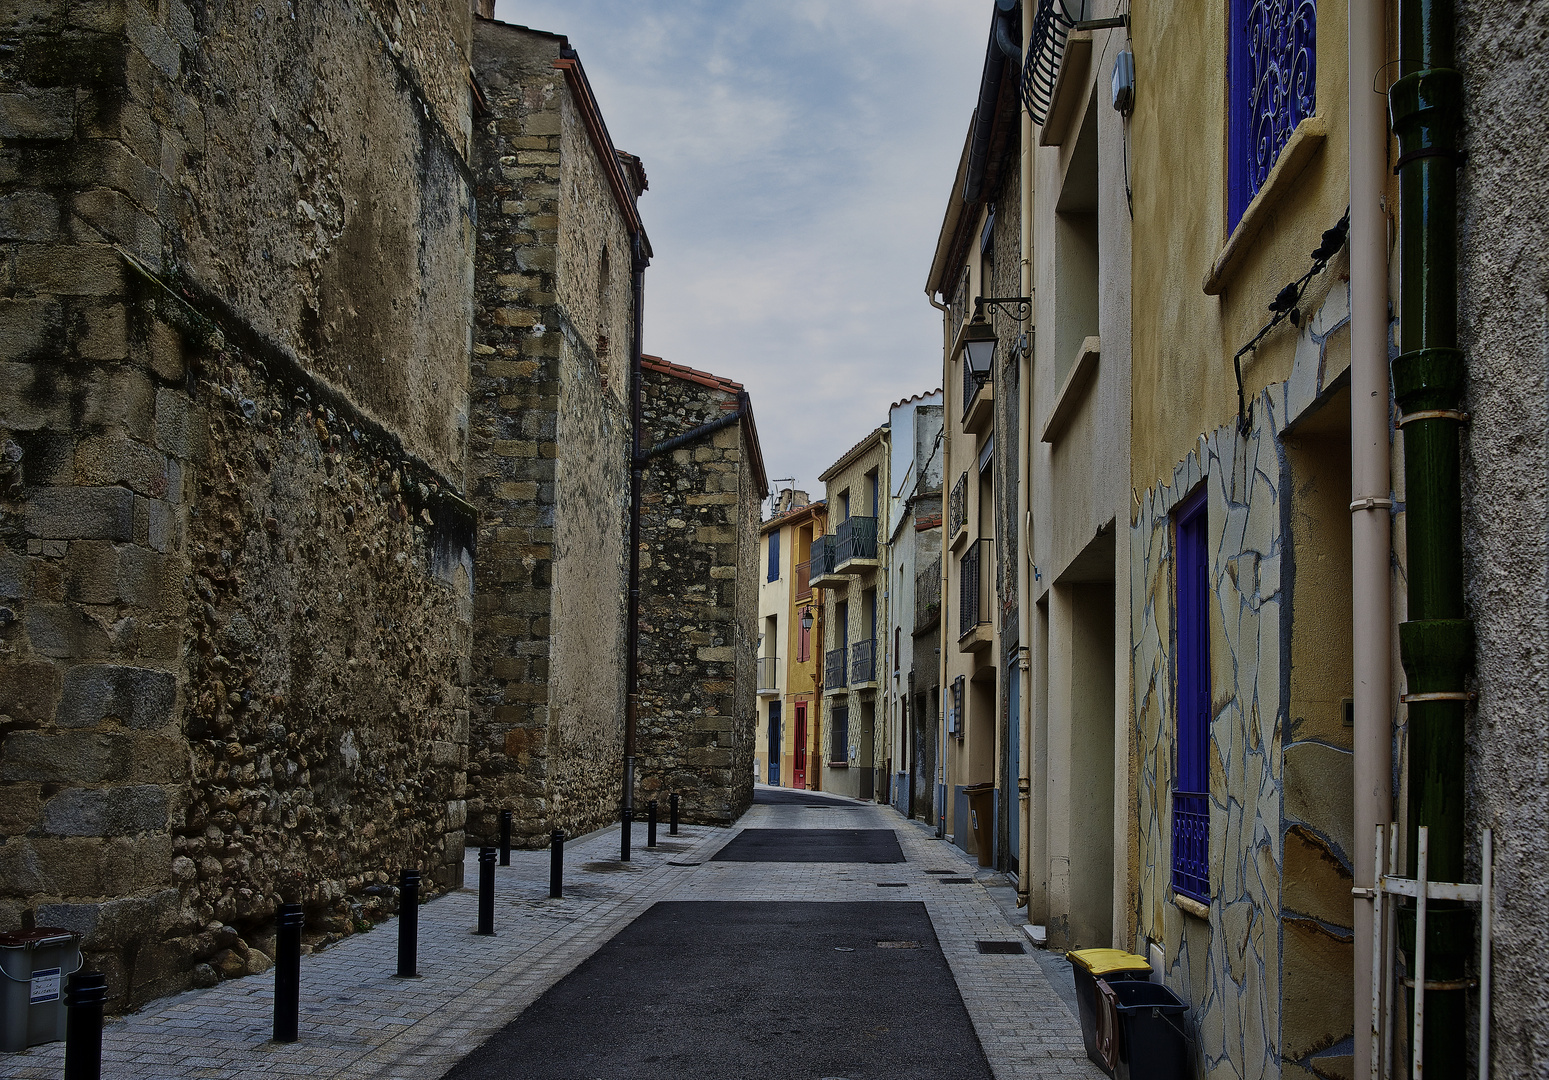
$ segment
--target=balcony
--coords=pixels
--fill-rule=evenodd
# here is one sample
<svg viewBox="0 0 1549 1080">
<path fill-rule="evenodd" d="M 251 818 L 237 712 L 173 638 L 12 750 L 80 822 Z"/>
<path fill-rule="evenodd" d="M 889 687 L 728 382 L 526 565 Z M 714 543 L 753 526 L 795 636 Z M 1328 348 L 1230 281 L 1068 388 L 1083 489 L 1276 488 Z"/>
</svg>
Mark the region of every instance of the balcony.
<svg viewBox="0 0 1549 1080">
<path fill-rule="evenodd" d="M 865 639 L 852 643 L 851 648 L 850 689 L 855 690 L 875 689 L 877 681 L 876 646 L 875 639 Z"/>
<path fill-rule="evenodd" d="M 813 587 L 831 588 L 843 584 L 847 581 L 848 575 L 836 573 L 836 557 L 837 537 L 827 535 L 814 539 L 810 552 L 809 569 L 809 585 Z"/>
<path fill-rule="evenodd" d="M 838 524 L 834 537 L 836 570 L 853 572 L 879 566 L 877 539 L 877 519 L 873 517 L 852 517 Z"/>
<path fill-rule="evenodd" d="M 812 587 L 810 577 L 811 560 L 798 563 L 795 569 L 795 580 L 796 584 L 795 599 L 798 603 L 809 600 L 812 595 Z"/>
<path fill-rule="evenodd" d="M 937 558 L 918 573 L 915 583 L 915 614 L 913 634 L 917 636 L 939 630 L 941 607 L 941 560 Z"/>
<path fill-rule="evenodd" d="M 994 403 L 993 376 L 989 377 L 981 384 L 971 373 L 965 358 L 961 365 L 963 372 L 963 393 L 964 409 L 962 423 L 963 429 L 967 432 L 975 434 L 988 430 L 991 425 Z"/>
<path fill-rule="evenodd" d="M 992 638 L 990 591 L 993 574 L 992 539 L 982 538 L 971 543 L 961 557 L 959 571 L 959 650 L 963 652 L 976 652 L 990 646 Z"/>
<path fill-rule="evenodd" d="M 825 653 L 825 667 L 824 690 L 825 695 L 845 692 L 847 688 L 847 646 L 836 648 Z"/>
<path fill-rule="evenodd" d="M 759 696 L 778 696 L 780 692 L 780 662 L 778 657 L 768 656 L 758 658 L 757 665 L 757 692 Z"/>
<path fill-rule="evenodd" d="M 953 487 L 950 495 L 949 504 L 947 539 L 948 546 L 955 550 L 966 536 L 968 485 L 968 473 L 965 471 Z"/>
</svg>

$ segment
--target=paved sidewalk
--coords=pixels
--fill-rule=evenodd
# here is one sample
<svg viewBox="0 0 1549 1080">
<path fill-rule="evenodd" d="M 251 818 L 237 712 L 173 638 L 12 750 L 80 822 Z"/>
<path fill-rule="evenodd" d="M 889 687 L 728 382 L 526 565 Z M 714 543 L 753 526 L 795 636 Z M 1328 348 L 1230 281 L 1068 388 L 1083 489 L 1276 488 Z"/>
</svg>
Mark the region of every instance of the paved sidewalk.
<svg viewBox="0 0 1549 1080">
<path fill-rule="evenodd" d="M 975 940 L 1020 940 L 1020 935 L 980 883 L 944 884 L 926 870 L 951 870 L 954 877 L 971 877 L 976 868 L 955 848 L 930 836 L 889 808 L 862 803 L 841 811 L 787 805 L 755 805 L 732 830 L 688 826 L 674 839 L 662 828 L 660 850 L 645 850 L 645 826 L 638 824 L 633 861 L 619 864 L 616 826 L 568 843 L 565 900 L 547 900 L 548 851 L 512 852 L 512 867 L 497 869 L 496 938 L 472 936 L 478 898 L 472 888 L 447 895 L 420 908 L 420 980 L 396 980 L 396 929 L 392 921 L 302 960 L 301 1042 L 284 1046 L 269 1043 L 273 977 L 249 977 L 155 1002 L 140 1013 L 111 1021 L 104 1030 L 104 1076 L 120 1080 L 276 1078 L 431 1078 L 440 1076 L 658 900 L 923 900 L 989 1062 L 998 1078 L 1103 1075 L 1086 1061 L 1075 1020 L 1032 956 L 980 954 Z M 891 864 L 711 862 L 714 853 L 744 828 L 893 829 L 908 861 Z M 62 1075 L 62 1043 L 0 1056 L 0 1078 L 56 1080 Z M 476 882 L 477 851 L 469 850 L 469 877 Z"/>
</svg>

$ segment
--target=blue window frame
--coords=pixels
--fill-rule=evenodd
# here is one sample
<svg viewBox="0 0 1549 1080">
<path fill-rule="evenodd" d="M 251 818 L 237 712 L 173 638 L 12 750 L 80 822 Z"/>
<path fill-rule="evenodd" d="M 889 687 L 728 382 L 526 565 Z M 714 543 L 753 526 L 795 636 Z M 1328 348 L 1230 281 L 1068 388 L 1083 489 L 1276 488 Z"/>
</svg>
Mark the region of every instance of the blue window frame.
<svg viewBox="0 0 1549 1080">
<path fill-rule="evenodd" d="M 773 531 L 768 534 L 768 563 L 767 580 L 771 582 L 779 580 L 780 574 L 780 532 Z"/>
<path fill-rule="evenodd" d="M 1230 0 L 1228 59 L 1228 226 L 1234 230 L 1298 123 L 1316 112 L 1316 0 Z"/>
<path fill-rule="evenodd" d="M 1181 503 L 1174 516 L 1176 638 L 1174 672 L 1176 728 L 1172 829 L 1172 884 L 1175 891 L 1204 903 L 1209 901 L 1209 745 L 1211 710 L 1208 547 L 1205 490 L 1200 490 Z"/>
</svg>

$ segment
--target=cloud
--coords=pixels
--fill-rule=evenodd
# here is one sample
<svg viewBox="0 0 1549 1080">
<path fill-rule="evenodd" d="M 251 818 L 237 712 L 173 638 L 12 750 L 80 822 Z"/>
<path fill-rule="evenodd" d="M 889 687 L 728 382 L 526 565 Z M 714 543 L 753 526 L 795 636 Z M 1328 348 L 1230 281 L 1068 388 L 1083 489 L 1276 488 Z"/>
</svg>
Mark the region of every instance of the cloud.
<svg viewBox="0 0 1549 1080">
<path fill-rule="evenodd" d="M 745 382 L 751 392 L 770 476 L 791 476 L 816 496 L 818 474 L 886 417 L 889 403 L 940 384 L 941 321 L 922 292 L 974 100 L 992 11 L 985 0 L 498 0 L 497 18 L 565 34 L 581 55 L 616 144 L 642 157 L 652 184 L 640 207 L 657 256 L 646 276 L 646 351 Z"/>
</svg>

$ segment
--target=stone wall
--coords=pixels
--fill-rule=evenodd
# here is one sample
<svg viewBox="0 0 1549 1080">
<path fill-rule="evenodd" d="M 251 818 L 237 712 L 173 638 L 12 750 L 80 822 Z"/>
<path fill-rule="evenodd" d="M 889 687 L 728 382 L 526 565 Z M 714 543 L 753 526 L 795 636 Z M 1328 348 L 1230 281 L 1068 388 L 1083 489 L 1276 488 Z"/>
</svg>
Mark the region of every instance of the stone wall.
<svg viewBox="0 0 1549 1080">
<path fill-rule="evenodd" d="M 0 566 L 0 928 L 60 923 L 83 931 L 89 963 L 107 972 L 115 1008 L 216 977 L 261 969 L 276 903 L 306 903 L 312 942 L 348 933 L 393 907 L 389 875 L 406 864 L 428 871 L 434 889 L 460 885 L 473 521 L 461 498 L 473 208 L 466 164 L 468 12 L 460 0 L 401 12 L 392 4 L 300 5 L 285 19 L 198 3 L 125 1 L 88 7 L 15 4 L 0 16 L 9 63 L 0 76 Z"/>
<path fill-rule="evenodd" d="M 636 806 L 676 791 L 681 796 L 683 821 L 729 826 L 751 805 L 756 693 L 758 526 L 765 485 L 750 414 L 740 421 L 650 461 L 644 476 L 641 543 L 641 611 Z M 644 374 L 646 443 L 651 446 L 736 411 L 742 389 L 740 384 L 650 360 Z"/>
<path fill-rule="evenodd" d="M 1139 873 L 1133 883 L 1141 937 L 1162 947 L 1165 980 L 1189 1004 L 1205 1075 L 1346 1075 L 1352 1007 L 1352 786 L 1350 734 L 1342 722 L 1341 699 L 1351 694 L 1349 660 L 1348 403 L 1343 374 L 1348 365 L 1348 286 L 1338 286 L 1301 329 L 1292 377 L 1256 395 L 1245 431 L 1232 421 L 1206 434 L 1170 478 L 1145 492 L 1130 528 L 1133 704 L 1132 760 Z M 1172 510 L 1202 483 L 1207 491 L 1212 691 L 1209 851 L 1211 901 L 1203 919 L 1174 905 L 1170 879 L 1174 739 Z M 1327 605 L 1330 593 L 1344 596 L 1344 609 Z M 1342 542 L 1326 533 L 1343 527 Z"/>
<path fill-rule="evenodd" d="M 604 157 L 587 132 L 585 108 L 561 68 L 563 37 L 480 19 L 475 26 L 476 65 L 489 109 L 476 140 L 480 214 L 471 470 L 481 526 L 471 779 L 471 833 L 484 840 L 495 838 L 500 809 L 513 810 L 516 842 L 541 846 L 554 826 L 583 834 L 615 816 L 621 778 L 623 702 L 624 540 L 629 432 L 623 397 L 628 379 L 609 379 L 608 358 L 627 358 L 633 329 L 630 233 L 608 178 L 619 174 L 611 149 Z"/>
<path fill-rule="evenodd" d="M 1479 829 L 1495 829 L 1497 899 L 1494 912 L 1493 1076 L 1528 1076 L 1549 1073 L 1549 984 L 1535 955 L 1549 911 L 1541 837 L 1549 830 L 1549 753 L 1544 736 L 1544 702 L 1549 696 L 1549 580 L 1549 536 L 1545 478 L 1549 473 L 1549 264 L 1542 249 L 1549 218 L 1542 200 L 1524 197 L 1523 178 L 1544 174 L 1549 120 L 1533 96 L 1549 41 L 1549 5 L 1542 0 L 1505 6 L 1466 0 L 1458 9 L 1458 65 L 1465 79 L 1464 168 L 1460 171 L 1461 217 L 1459 224 L 1460 346 L 1466 350 L 1468 423 L 1463 425 L 1465 564 L 1469 616 L 1474 620 L 1477 656 L 1473 686 L 1479 697 L 1469 721 L 1468 838 L 1472 871 Z"/>
</svg>

